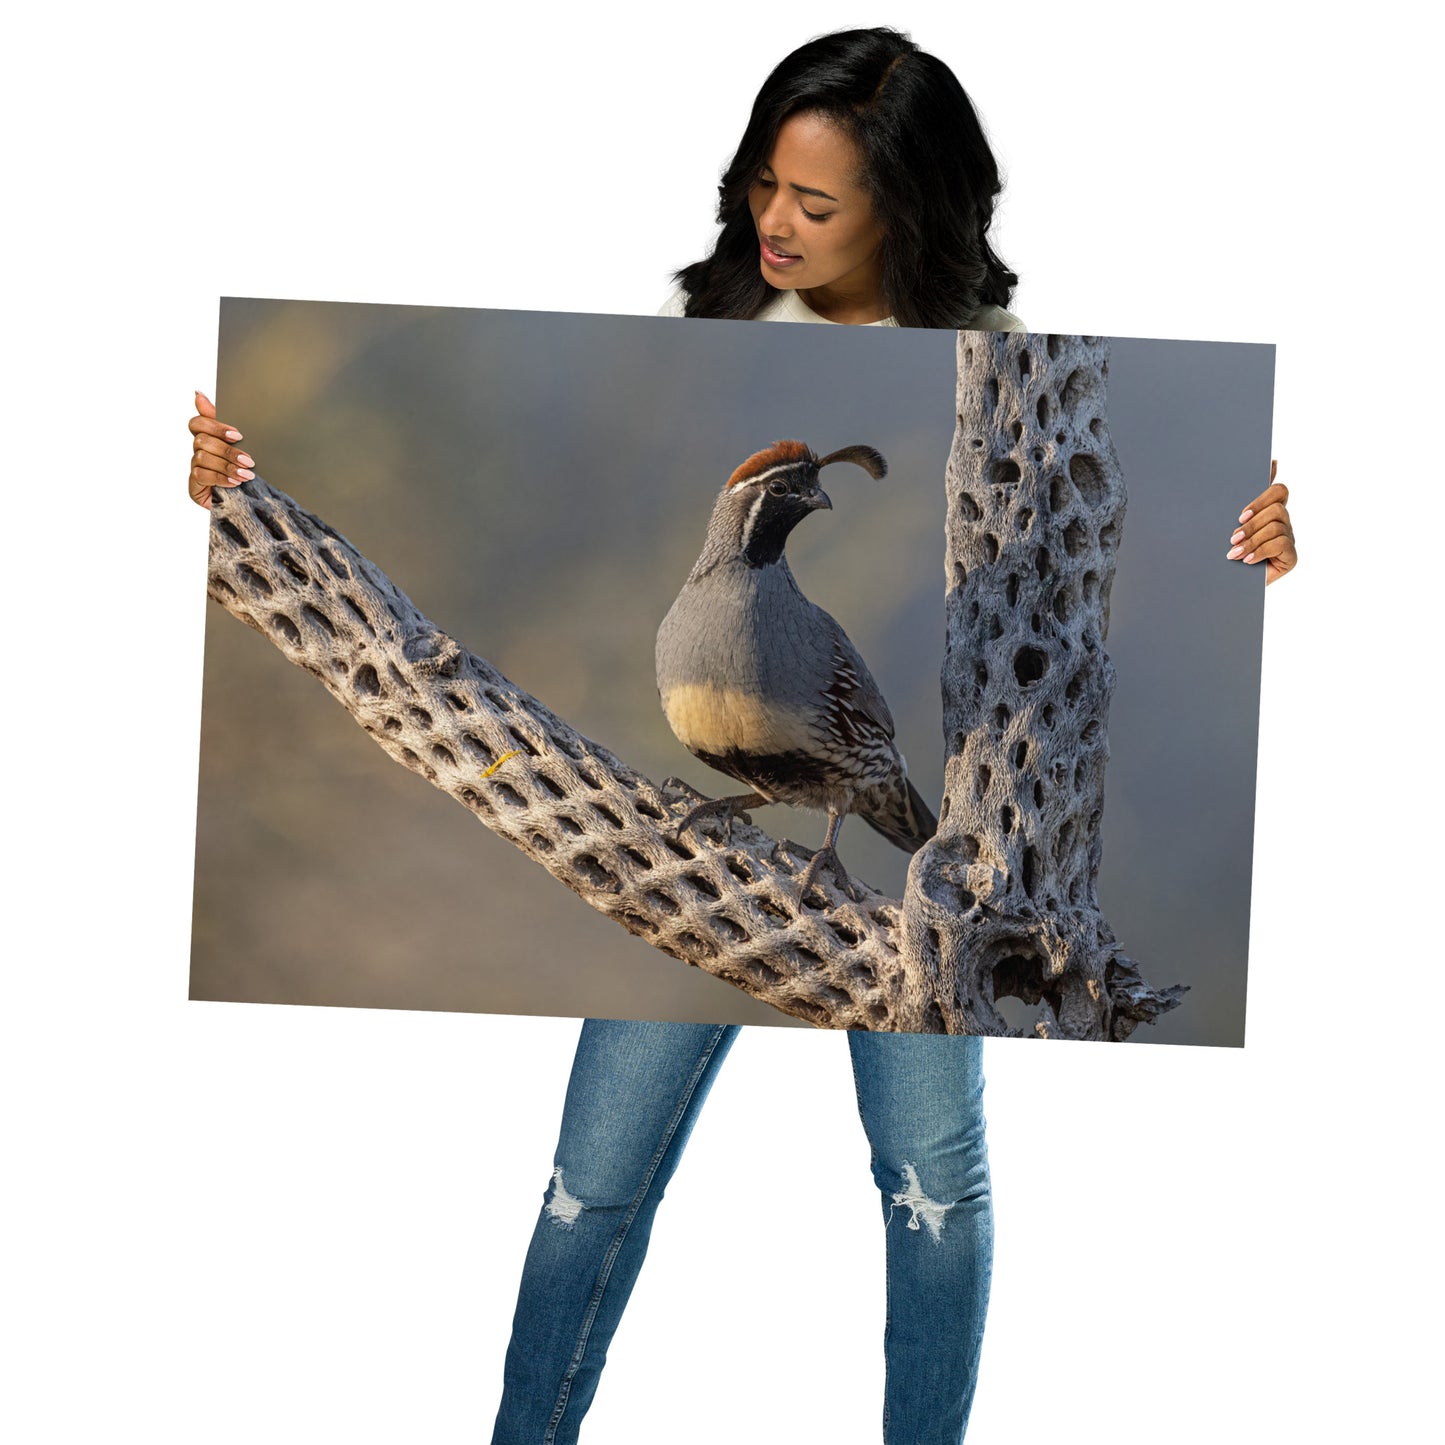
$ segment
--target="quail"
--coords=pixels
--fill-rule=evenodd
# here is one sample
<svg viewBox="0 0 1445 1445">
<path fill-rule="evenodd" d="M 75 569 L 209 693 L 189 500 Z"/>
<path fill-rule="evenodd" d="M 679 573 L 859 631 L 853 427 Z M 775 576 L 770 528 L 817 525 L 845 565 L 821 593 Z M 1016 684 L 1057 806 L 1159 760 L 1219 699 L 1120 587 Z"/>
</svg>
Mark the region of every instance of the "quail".
<svg viewBox="0 0 1445 1445">
<path fill-rule="evenodd" d="M 734 471 L 715 502 L 701 554 L 658 631 L 656 650 L 657 681 L 665 715 L 678 740 L 700 760 L 743 783 L 750 792 L 702 803 L 685 815 L 679 833 L 706 814 L 724 813 L 729 832 L 734 811 L 773 802 L 827 811 L 826 841 L 806 868 L 799 890 L 804 895 L 825 863 L 849 897 L 854 891 L 835 848 L 843 818 L 852 811 L 904 851 L 916 852 L 936 831 L 936 819 L 908 778 L 888 706 L 858 651 L 834 618 L 803 595 L 783 554 L 790 531 L 811 512 L 833 506 L 818 484 L 821 467 L 846 461 L 860 466 L 878 480 L 887 473 L 884 458 L 870 446 L 850 446 L 818 458 L 801 442 L 787 439 L 752 455 Z"/>
</svg>

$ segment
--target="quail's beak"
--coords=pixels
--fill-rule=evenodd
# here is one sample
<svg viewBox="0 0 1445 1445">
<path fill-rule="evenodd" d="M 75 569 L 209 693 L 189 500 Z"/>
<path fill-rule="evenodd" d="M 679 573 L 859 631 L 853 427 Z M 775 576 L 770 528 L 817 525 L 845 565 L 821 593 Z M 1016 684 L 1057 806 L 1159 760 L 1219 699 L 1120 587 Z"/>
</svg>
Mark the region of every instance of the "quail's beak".
<svg viewBox="0 0 1445 1445">
<path fill-rule="evenodd" d="M 832 510 L 831 498 L 819 488 L 815 488 L 804 495 L 804 501 L 809 510 L 824 509 Z"/>
</svg>

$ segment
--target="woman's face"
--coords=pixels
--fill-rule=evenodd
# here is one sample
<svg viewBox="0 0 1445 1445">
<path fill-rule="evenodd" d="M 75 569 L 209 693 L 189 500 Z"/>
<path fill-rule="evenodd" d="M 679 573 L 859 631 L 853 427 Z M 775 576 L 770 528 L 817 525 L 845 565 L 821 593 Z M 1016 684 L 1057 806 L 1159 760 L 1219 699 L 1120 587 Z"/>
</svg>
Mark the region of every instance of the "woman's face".
<svg viewBox="0 0 1445 1445">
<path fill-rule="evenodd" d="M 807 290 L 827 288 L 841 295 L 869 297 L 878 292 L 881 275 L 877 257 L 884 232 L 861 181 L 865 169 L 861 152 L 844 130 L 823 115 L 811 112 L 791 115 L 780 128 L 772 152 L 749 193 L 749 204 L 760 242 L 760 267 L 764 278 L 773 288 Z"/>
</svg>

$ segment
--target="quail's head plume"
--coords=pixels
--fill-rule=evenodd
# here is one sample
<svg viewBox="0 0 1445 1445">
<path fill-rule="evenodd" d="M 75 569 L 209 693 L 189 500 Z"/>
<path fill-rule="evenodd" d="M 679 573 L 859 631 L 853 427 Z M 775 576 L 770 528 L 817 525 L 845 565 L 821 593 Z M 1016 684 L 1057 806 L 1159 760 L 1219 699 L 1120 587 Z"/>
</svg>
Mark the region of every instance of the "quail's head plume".
<svg viewBox="0 0 1445 1445">
<path fill-rule="evenodd" d="M 696 757 L 745 784 L 751 792 L 700 804 L 681 823 L 683 829 L 707 813 L 724 813 L 730 826 L 734 810 L 776 802 L 828 811 L 827 838 L 805 872 L 800 891 L 806 892 L 821 866 L 828 863 L 845 892 L 852 888 L 834 848 L 843 817 L 853 811 L 905 851 L 917 851 L 937 828 L 932 813 L 907 778 L 887 704 L 857 650 L 835 620 L 801 593 L 783 553 L 791 530 L 810 512 L 833 505 L 818 483 L 822 467 L 850 461 L 880 480 L 887 471 L 883 457 L 870 446 L 849 446 L 819 458 L 802 442 L 787 440 L 752 455 L 735 470 L 715 502 L 701 555 L 657 633 L 657 679 L 665 714 L 676 736 Z"/>
</svg>

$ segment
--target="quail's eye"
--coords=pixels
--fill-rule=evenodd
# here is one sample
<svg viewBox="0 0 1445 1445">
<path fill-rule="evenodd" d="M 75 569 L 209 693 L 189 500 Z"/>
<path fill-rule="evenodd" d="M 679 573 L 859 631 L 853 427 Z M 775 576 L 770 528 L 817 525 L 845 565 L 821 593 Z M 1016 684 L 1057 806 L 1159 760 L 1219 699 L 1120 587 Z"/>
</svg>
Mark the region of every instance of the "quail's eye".
<svg viewBox="0 0 1445 1445">
<path fill-rule="evenodd" d="M 787 493 L 788 487 L 786 483 L 780 479 L 775 478 L 768 483 L 768 491 L 775 496 L 781 496 Z"/>
</svg>

